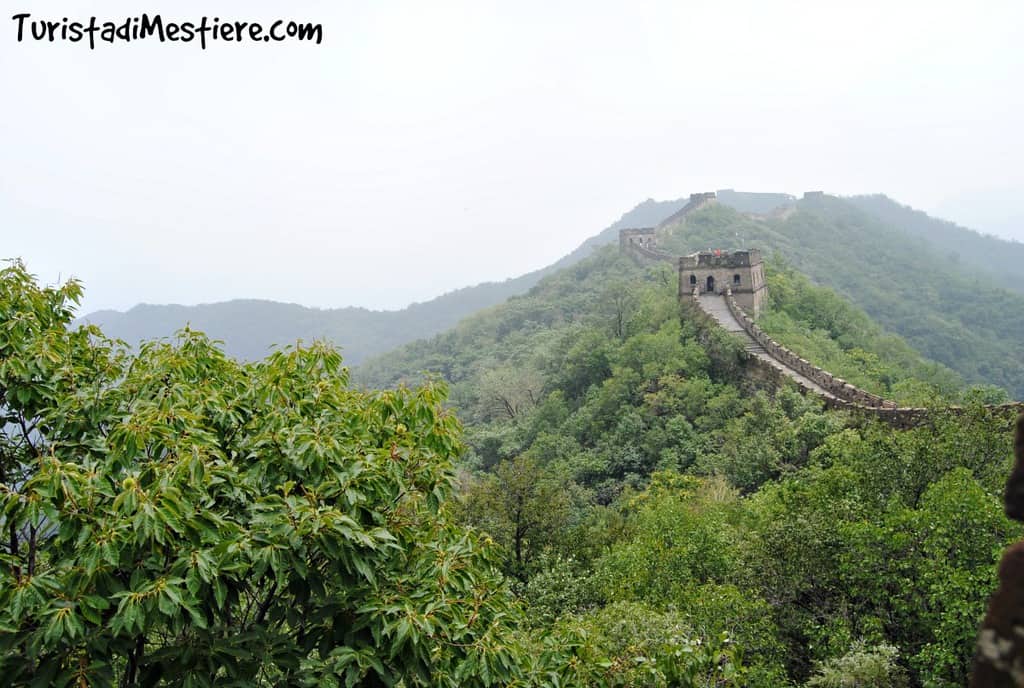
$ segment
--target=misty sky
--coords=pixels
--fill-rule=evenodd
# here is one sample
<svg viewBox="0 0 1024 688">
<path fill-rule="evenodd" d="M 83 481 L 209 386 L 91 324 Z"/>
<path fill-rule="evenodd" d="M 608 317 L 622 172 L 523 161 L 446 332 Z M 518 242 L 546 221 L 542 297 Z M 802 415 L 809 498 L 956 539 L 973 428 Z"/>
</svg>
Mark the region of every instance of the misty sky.
<svg viewBox="0 0 1024 688">
<path fill-rule="evenodd" d="M 1024 49 L 1020 41 L 1024 3 L 580 1 L 352 2 L 91 2 L 79 0 L 3 0 L 0 56 L 0 257 L 21 256 L 45 282 L 75 274 L 87 284 L 84 311 L 149 303 L 199 303 L 248 296 L 326 307 L 353 305 L 394 309 L 466 284 L 512 276 L 554 261 L 646 197 L 666 199 L 705 190 L 876 192 L 979 230 L 1024 240 Z M 117 20 L 146 11 L 185 22 L 203 16 L 271 23 L 276 18 L 318 22 L 324 26 L 324 44 L 213 44 L 204 52 L 195 44 L 118 44 L 18 43 L 12 14 L 28 11 L 37 17 Z"/>
</svg>

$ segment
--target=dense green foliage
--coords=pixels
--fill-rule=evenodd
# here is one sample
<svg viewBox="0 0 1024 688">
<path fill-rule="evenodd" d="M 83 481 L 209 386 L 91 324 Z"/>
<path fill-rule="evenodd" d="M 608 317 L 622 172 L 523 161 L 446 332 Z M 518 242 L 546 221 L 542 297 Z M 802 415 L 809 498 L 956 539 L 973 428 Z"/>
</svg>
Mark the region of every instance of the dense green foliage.
<svg viewBox="0 0 1024 688">
<path fill-rule="evenodd" d="M 941 364 L 926 361 L 901 338 L 886 333 L 863 312 L 828 289 L 812 285 L 807 278 L 790 268 L 770 266 L 767 275 L 769 303 L 758 324 L 776 340 L 806 359 L 861 388 L 894 400 L 905 406 L 925 405 L 956 400 L 963 386 L 961 377 Z M 1007 399 L 1006 391 L 993 387 L 973 391 L 972 395 L 981 391 L 984 401 L 997 404 Z"/>
<path fill-rule="evenodd" d="M 131 357 L 90 329 L 67 330 L 77 285 L 38 291 L 17 264 L 0 273 L 0 400 L 4 413 L 0 490 L 4 544 L 0 567 L 0 674 L 7 685 L 338 685 L 391 685 L 403 677 L 406 685 L 488 685 L 488 678 L 513 675 L 507 618 L 515 606 L 474 534 L 455 525 L 443 509 L 453 478 L 450 461 L 459 448 L 456 420 L 442 408 L 437 387 L 369 395 L 350 391 L 337 353 L 321 346 L 277 352 L 261 363 L 239 367 L 197 333 L 185 332 L 177 342 L 148 345 Z"/>
<path fill-rule="evenodd" d="M 39 289 L 18 263 L 0 274 L 0 407 L 4 415 L 0 462 L 0 674 L 16 685 L 388 685 L 631 686 L 962 686 L 999 553 L 1020 531 L 1004 517 L 998 496 L 1010 460 L 1007 423 L 978 404 L 999 397 L 998 389 L 964 390 L 958 374 L 924 358 L 857 308 L 778 261 L 769 267 L 771 300 L 762 323 L 790 347 L 866 388 L 913 403 L 964 400 L 964 414 L 933 413 L 927 425 L 906 432 L 822 408 L 820 402 L 755 376 L 737 339 L 703 322 L 677 295 L 676 273 L 667 265 L 639 266 L 609 247 L 541 281 L 531 292 L 462 321 L 455 329 L 364 365 L 356 379 L 370 388 L 415 383 L 390 392 L 352 389 L 337 352 L 321 344 L 283 349 L 256 363 L 238 364 L 196 331 L 131 352 L 93 328 L 69 328 L 78 285 Z M 723 221 L 768 225 L 713 207 L 692 217 L 684 230 L 714 232 Z"/>
<path fill-rule="evenodd" d="M 374 394 L 351 390 L 338 353 L 321 344 L 278 351 L 259 363 L 238 365 L 199 333 L 184 330 L 174 342 L 148 343 L 133 355 L 94 328 L 69 328 L 79 285 L 39 289 L 20 263 L 0 270 L 0 534 L 0 673 L 5 685 L 146 686 L 270 685 L 325 686 L 511 686 L 742 685 L 746 675 L 739 651 L 726 635 L 705 639 L 670 613 L 635 605 L 563 620 L 534 633 L 497 568 L 493 544 L 451 519 L 452 461 L 461 451 L 457 420 L 443 406 L 443 384 Z"/>
<path fill-rule="evenodd" d="M 1020 531 L 1004 518 L 998 496 L 1009 462 L 1008 424 L 976 405 L 963 417 L 935 414 L 930 425 L 904 432 L 832 412 L 788 389 L 759 388 L 729 336 L 700 328 L 677 300 L 675 274 L 663 266 L 640 267 L 610 249 L 544 281 L 528 294 L 468 319 L 450 332 L 374 362 L 360 371 L 364 382 L 391 383 L 430 369 L 452 381 L 453 401 L 469 428 L 460 518 L 488 530 L 505 550 L 505 566 L 537 629 L 603 621 L 606 634 L 611 620 L 641 614 L 656 628 L 663 620 L 706 642 L 727 637 L 732 657 L 741 658 L 744 685 L 963 685 L 999 553 Z M 775 290 L 765 320 L 784 340 L 811 345 L 824 362 L 847 366 L 852 380 L 899 397 L 960 397 L 959 376 L 917 355 L 902 339 L 879 328 L 858 309 L 787 268 L 774 268 L 768 277 Z M 992 389 L 965 398 L 982 401 Z"/>
<path fill-rule="evenodd" d="M 933 250 L 961 268 L 983 275 L 1000 285 L 1019 294 L 1024 294 L 1024 243 L 1017 241 L 1009 241 L 990 235 L 983 235 L 950 222 L 931 217 L 922 212 L 898 203 L 882 194 L 866 196 L 855 196 L 848 199 L 851 204 L 891 226 L 898 227 L 906 233 L 926 240 Z"/>
</svg>

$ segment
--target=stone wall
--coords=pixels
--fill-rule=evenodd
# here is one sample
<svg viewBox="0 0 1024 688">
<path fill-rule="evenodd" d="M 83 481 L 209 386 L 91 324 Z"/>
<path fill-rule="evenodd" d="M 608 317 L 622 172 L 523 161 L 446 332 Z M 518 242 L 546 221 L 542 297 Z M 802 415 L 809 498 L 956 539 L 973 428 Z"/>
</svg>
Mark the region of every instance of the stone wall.
<svg viewBox="0 0 1024 688">
<path fill-rule="evenodd" d="M 756 318 L 759 314 L 766 299 L 767 291 L 760 251 L 756 249 L 730 251 L 703 251 L 681 257 L 679 261 L 679 279 L 683 289 L 689 290 L 695 287 L 702 293 L 724 294 L 730 288 L 738 302 Z M 713 285 L 708 285 L 708 278 L 713 279 Z"/>
<path fill-rule="evenodd" d="M 816 383 L 832 395 L 822 397 L 827 407 L 855 412 L 867 413 L 898 429 L 912 428 L 925 422 L 932 413 L 931 409 L 920 407 L 900 407 L 894 402 L 858 388 L 801 358 L 772 339 L 758 327 L 739 306 L 728 291 L 725 298 L 730 311 L 748 334 L 756 340 L 772 357 Z M 1011 402 L 1006 404 L 986 406 L 989 411 L 998 414 L 1016 414 L 1024 410 L 1024 402 Z M 959 406 L 948 406 L 942 410 L 955 414 L 963 413 L 965 409 Z M 816 392 L 798 381 L 794 381 L 803 393 Z M 780 378 L 786 377 L 779 373 Z"/>
<path fill-rule="evenodd" d="M 779 386 L 789 383 L 795 384 L 803 394 L 813 393 L 823 400 L 827 408 L 842 410 L 878 419 L 896 429 L 909 429 L 920 425 L 928 420 L 934 409 L 918 407 L 900 407 L 893 402 L 855 387 L 806 361 L 773 340 L 762 331 L 737 304 L 730 294 L 726 294 L 727 303 L 734 316 L 747 332 L 771 355 L 787 367 L 797 371 L 829 392 L 829 396 L 821 396 L 818 392 L 799 381 L 789 377 L 776 367 L 756 356 L 750 356 L 748 363 L 756 367 L 759 375 Z M 719 327 L 718 322 L 701 307 L 698 289 L 680 296 L 701 327 Z M 1015 416 L 1024 411 L 1024 402 L 1011 402 L 1006 404 L 985 406 L 988 411 L 997 415 Z M 969 410 L 959 406 L 948 406 L 941 410 L 957 415 Z"/>
<path fill-rule="evenodd" d="M 690 213 L 695 211 L 710 203 L 716 202 L 716 192 L 704 192 L 700 193 L 691 194 L 689 200 L 685 206 L 678 211 L 661 222 L 658 226 L 659 228 L 673 223 L 681 219 Z"/>
<path fill-rule="evenodd" d="M 681 267 L 685 269 L 732 269 L 749 268 L 763 263 L 760 250 L 756 249 L 747 249 L 745 250 L 721 251 L 716 252 L 708 251 L 702 251 L 681 257 Z"/>
<path fill-rule="evenodd" d="M 655 228 L 630 228 L 619 230 L 620 249 L 638 259 L 642 259 L 666 262 L 676 263 L 678 259 L 674 256 L 658 250 L 656 241 Z M 713 191 L 703 193 L 691 194 L 690 199 L 685 206 L 658 225 L 660 227 L 681 218 L 711 202 L 715 201 L 716 195 Z"/>
<path fill-rule="evenodd" d="M 652 226 L 643 228 L 627 228 L 619 230 L 620 250 L 628 250 L 631 244 L 633 244 L 655 248 L 656 244 L 655 229 Z"/>
<path fill-rule="evenodd" d="M 767 353 L 787 367 L 799 373 L 824 389 L 838 399 L 862 406 L 876 408 L 896 408 L 896 404 L 877 395 L 862 390 L 803 359 L 774 340 L 764 332 L 757 325 L 737 303 L 731 291 L 727 289 L 725 296 L 729 310 L 747 333 L 764 348 Z"/>
<path fill-rule="evenodd" d="M 675 258 L 669 254 L 658 250 L 654 228 L 628 228 L 619 231 L 620 250 L 637 259 L 642 259 L 666 262 L 674 262 Z"/>
<path fill-rule="evenodd" d="M 650 260 L 672 263 L 676 260 L 674 256 L 665 252 L 640 246 L 634 246 L 631 250 L 638 256 Z"/>
</svg>

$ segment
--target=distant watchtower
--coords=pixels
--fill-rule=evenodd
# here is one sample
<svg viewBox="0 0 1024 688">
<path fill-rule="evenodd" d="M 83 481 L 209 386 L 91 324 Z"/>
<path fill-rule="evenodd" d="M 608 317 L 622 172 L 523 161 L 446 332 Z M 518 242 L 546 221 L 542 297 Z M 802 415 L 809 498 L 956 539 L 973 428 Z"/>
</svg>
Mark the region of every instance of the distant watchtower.
<svg viewBox="0 0 1024 688">
<path fill-rule="evenodd" d="M 647 228 L 635 228 L 623 229 L 619 231 L 620 250 L 626 252 L 635 247 L 639 247 L 643 249 L 652 250 L 656 250 L 656 241 L 655 230 L 652 226 Z"/>
<path fill-rule="evenodd" d="M 679 288 L 681 297 L 688 295 L 696 288 L 700 294 L 724 294 L 728 286 L 734 296 L 738 305 L 756 318 L 759 314 L 767 296 L 762 257 L 758 249 L 732 251 L 703 251 L 679 258 Z"/>
</svg>

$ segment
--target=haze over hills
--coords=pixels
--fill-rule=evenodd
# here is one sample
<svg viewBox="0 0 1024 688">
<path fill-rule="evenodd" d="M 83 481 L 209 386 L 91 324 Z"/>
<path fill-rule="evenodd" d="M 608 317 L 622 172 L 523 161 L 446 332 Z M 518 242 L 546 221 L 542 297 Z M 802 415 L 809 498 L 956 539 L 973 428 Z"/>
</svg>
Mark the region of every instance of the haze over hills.
<svg viewBox="0 0 1024 688">
<path fill-rule="evenodd" d="M 850 197 L 849 202 L 882 221 L 900 228 L 910 234 L 926 239 L 933 249 L 963 267 L 989 277 L 1007 289 L 1024 295 L 1024 243 L 1006 240 L 993 235 L 983 234 L 969 230 L 950 222 L 933 218 L 922 212 L 901 204 L 881 194 Z"/>
<path fill-rule="evenodd" d="M 824 199 L 815 206 L 788 194 L 718 191 L 719 207 L 703 220 L 691 222 L 674 245 L 681 252 L 738 242 L 774 253 L 816 281 L 839 290 L 887 328 L 901 334 L 923 353 L 956 369 L 971 382 L 990 382 L 1009 388 L 1016 397 L 1024 396 L 1024 372 L 1019 371 L 1020 336 L 1010 322 L 1020 310 L 1024 288 L 1024 245 L 982 235 L 899 204 L 882 195 Z M 351 366 L 411 341 L 440 333 L 470 314 L 526 292 L 546 276 L 582 260 L 600 246 L 616 242 L 619 228 L 656 225 L 682 207 L 686 199 L 660 202 L 648 199 L 554 264 L 509 280 L 467 287 L 397 311 L 375 311 L 354 307 L 324 310 L 269 301 L 241 300 L 195 306 L 139 305 L 126 312 L 100 311 L 82 318 L 102 326 L 106 333 L 130 342 L 169 336 L 187 323 L 224 342 L 228 354 L 246 360 L 260 359 L 273 345 L 325 337 L 340 346 Z"/>
<path fill-rule="evenodd" d="M 500 282 L 488 282 L 450 292 L 436 298 L 395 311 L 378 311 L 357 307 L 318 309 L 266 300 L 238 300 L 193 306 L 140 304 L 125 312 L 106 310 L 91 313 L 78 320 L 99 325 L 107 335 L 133 343 L 172 335 L 187 324 L 223 342 L 228 355 L 244 360 L 257 360 L 265 356 L 272 346 L 324 338 L 340 346 L 348 364 L 357 365 L 367 357 L 387 351 L 407 342 L 432 335 L 450 328 L 467 315 L 527 291 L 545 276 L 585 258 L 600 246 L 615 242 L 619 228 L 655 225 L 686 204 L 686 198 L 668 201 L 645 200 L 597 235 L 588 239 L 573 251 L 549 266 Z"/>
</svg>

